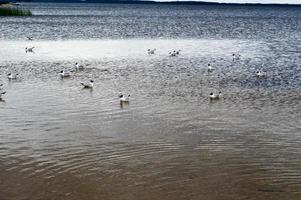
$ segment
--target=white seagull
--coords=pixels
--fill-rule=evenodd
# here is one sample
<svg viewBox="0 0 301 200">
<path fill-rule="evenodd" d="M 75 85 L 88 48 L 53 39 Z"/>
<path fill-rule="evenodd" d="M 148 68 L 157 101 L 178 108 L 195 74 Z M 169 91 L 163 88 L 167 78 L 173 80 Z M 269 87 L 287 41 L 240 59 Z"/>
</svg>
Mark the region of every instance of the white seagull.
<svg viewBox="0 0 301 200">
<path fill-rule="evenodd" d="M 33 52 L 31 53 L 35 52 L 32 50 L 36 47 L 32 46 L 34 47 L 26 47 L 25 49 L 26 53 L 29 52 Z"/>
<path fill-rule="evenodd" d="M 85 83 L 81 82 L 80 84 L 84 87 L 82 88 L 91 88 L 92 89 L 94 85 L 94 81 L 92 80 L 91 79 L 89 83 Z"/>
<path fill-rule="evenodd" d="M 3 96 L 6 92 L 5 90 L 4 92 L 0 92 L 0 100 L 2 100 L 2 94 Z"/>
<path fill-rule="evenodd" d="M 153 50 L 149 49 L 147 50 L 149 55 L 154 54 L 155 54 L 156 48 L 152 49 Z"/>
<path fill-rule="evenodd" d="M 217 100 L 221 98 L 222 96 L 222 92 L 217 93 L 219 94 L 210 93 L 209 97 L 211 101 L 212 100 Z"/>
<path fill-rule="evenodd" d="M 10 81 L 11 80 L 17 79 L 18 74 L 13 74 L 9 73 L 8 75 L 7 73 L 7 77 Z"/>
<path fill-rule="evenodd" d="M 78 69 L 79 70 L 84 68 L 84 66 L 82 65 L 78 65 L 80 64 L 76 62 L 75 65 L 76 69 Z"/>
<path fill-rule="evenodd" d="M 177 54 L 175 50 L 173 52 L 169 52 L 170 56 L 173 57 L 177 56 Z"/>
<path fill-rule="evenodd" d="M 208 70 L 207 68 L 208 72 L 211 72 L 215 69 L 210 65 L 212 64 L 208 64 Z"/>
<path fill-rule="evenodd" d="M 63 70 L 61 70 L 60 73 L 61 78 L 70 77 L 70 73 Z"/>
<path fill-rule="evenodd" d="M 121 93 L 119 95 L 120 100 L 121 104 L 123 102 L 129 102 L 130 95 L 126 96 Z"/>
<path fill-rule="evenodd" d="M 256 71 L 256 77 L 260 78 L 265 77 L 265 73 L 261 71 Z"/>
</svg>

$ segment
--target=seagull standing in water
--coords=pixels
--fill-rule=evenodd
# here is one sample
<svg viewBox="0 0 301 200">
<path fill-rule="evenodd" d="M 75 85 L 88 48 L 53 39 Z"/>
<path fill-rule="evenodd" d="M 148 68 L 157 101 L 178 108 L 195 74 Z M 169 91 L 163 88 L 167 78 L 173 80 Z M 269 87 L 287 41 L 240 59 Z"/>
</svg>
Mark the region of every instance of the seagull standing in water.
<svg viewBox="0 0 301 200">
<path fill-rule="evenodd" d="M 217 93 L 219 94 L 210 93 L 209 97 L 211 101 L 212 100 L 217 100 L 221 98 L 222 96 L 222 92 Z"/>
<path fill-rule="evenodd" d="M 17 79 L 18 74 L 15 74 L 15 75 L 11 73 L 9 73 L 8 75 L 7 73 L 7 77 L 9 80 L 13 80 Z"/>
<path fill-rule="evenodd" d="M 84 82 L 79 83 L 84 87 L 82 88 L 87 88 L 92 89 L 94 85 L 94 81 L 92 80 L 91 79 L 89 83 L 82 83 Z"/>
<path fill-rule="evenodd" d="M 70 73 L 64 70 L 61 70 L 60 73 L 61 78 L 65 78 L 70 77 Z"/>
</svg>

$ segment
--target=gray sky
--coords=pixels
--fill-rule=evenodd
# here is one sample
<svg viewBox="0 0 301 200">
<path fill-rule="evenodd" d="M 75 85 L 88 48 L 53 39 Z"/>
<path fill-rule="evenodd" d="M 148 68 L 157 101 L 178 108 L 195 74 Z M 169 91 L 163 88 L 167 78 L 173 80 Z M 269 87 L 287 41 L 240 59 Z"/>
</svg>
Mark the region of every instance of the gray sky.
<svg viewBox="0 0 301 200">
<path fill-rule="evenodd" d="M 280 3 L 284 4 L 282 3 L 289 4 L 301 4 L 301 0 L 199 0 L 201 1 L 214 2 L 231 3 L 279 3 L 280 5 Z M 172 0 L 158 0 L 161 1 L 174 1 Z M 179 1 L 186 1 L 184 0 L 176 0 Z M 191 0 L 194 1 L 199 1 L 197 0 Z M 190 0 L 185 0 L 188 1 L 192 1 Z"/>
</svg>

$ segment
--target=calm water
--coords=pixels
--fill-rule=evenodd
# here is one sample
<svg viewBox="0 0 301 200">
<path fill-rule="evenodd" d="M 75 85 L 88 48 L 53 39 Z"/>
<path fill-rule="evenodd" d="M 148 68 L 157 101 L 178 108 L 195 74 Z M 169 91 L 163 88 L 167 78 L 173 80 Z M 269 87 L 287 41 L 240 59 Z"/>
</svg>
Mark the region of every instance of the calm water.
<svg viewBox="0 0 301 200">
<path fill-rule="evenodd" d="M 23 4 L 34 12 L 34 17 L 0 17 L 0 81 L 7 92 L 0 103 L 0 200 L 73 199 L 126 199 L 130 200 L 147 199 L 191 199 L 222 200 L 245 199 L 300 200 L 301 194 L 301 7 L 252 7 L 198 6 L 79 4 Z M 213 102 L 208 101 L 208 93 L 223 91 L 224 99 Z M 120 105 L 118 97 L 119 90 L 131 96 L 130 104 Z M 95 80 L 95 88 L 91 90 L 81 89 L 80 81 Z M 58 74 L 61 69 L 71 70 L 71 78 L 61 79 Z M 19 80 L 7 81 L 6 74 L 10 72 L 20 73 Z M 254 72 L 262 68 L 267 74 L 267 78 L 257 79 Z M 169 57 L 168 52 L 174 49 L 182 49 L 179 57 Z M 79 62 L 86 67 L 83 71 L 75 71 L 74 62 Z M 146 53 L 147 48 L 158 48 L 157 53 L 151 56 Z M 242 56 L 240 60 L 233 62 L 231 53 L 238 53 Z M 26 46 L 36 46 L 34 53 L 25 53 Z M 216 69 L 211 74 L 206 71 L 208 62 Z M 28 41 L 25 36 L 34 36 L 34 41 Z"/>
</svg>

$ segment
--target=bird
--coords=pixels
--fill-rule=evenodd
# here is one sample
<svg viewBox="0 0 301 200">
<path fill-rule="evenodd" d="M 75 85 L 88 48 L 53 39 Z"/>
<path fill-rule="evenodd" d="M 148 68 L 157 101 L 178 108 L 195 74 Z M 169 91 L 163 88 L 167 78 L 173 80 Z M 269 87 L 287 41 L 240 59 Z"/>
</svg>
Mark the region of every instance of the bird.
<svg viewBox="0 0 301 200">
<path fill-rule="evenodd" d="M 176 55 L 179 55 L 181 50 L 180 49 L 174 53 L 176 53 Z"/>
<path fill-rule="evenodd" d="M 61 78 L 70 77 L 70 73 L 63 70 L 61 70 L 60 73 Z"/>
<path fill-rule="evenodd" d="M 260 78 L 265 77 L 265 73 L 261 71 L 256 71 L 256 77 Z"/>
<path fill-rule="evenodd" d="M 78 69 L 79 70 L 84 68 L 84 66 L 82 65 L 78 65 L 80 64 L 76 62 L 75 65 L 76 69 Z"/>
<path fill-rule="evenodd" d="M 88 88 L 92 89 L 94 85 L 94 81 L 92 80 L 91 79 L 89 83 L 85 83 L 81 82 L 80 84 L 84 87 L 82 88 Z"/>
<path fill-rule="evenodd" d="M 27 37 L 27 39 L 31 41 L 32 39 L 33 41 L 33 37 Z"/>
<path fill-rule="evenodd" d="M 128 103 L 129 101 L 130 95 L 126 96 L 122 94 L 119 94 L 120 101 L 121 103 L 125 102 L 123 103 Z"/>
<path fill-rule="evenodd" d="M 221 98 L 222 96 L 222 92 L 221 91 L 217 94 L 215 94 L 211 92 L 209 96 L 210 100 L 217 100 Z"/>
<path fill-rule="evenodd" d="M 2 95 L 6 94 L 6 91 L 2 92 L 0 92 L 0 100 L 2 100 Z"/>
<path fill-rule="evenodd" d="M 32 50 L 36 47 L 32 46 L 34 47 L 26 47 L 25 49 L 26 53 L 29 52 L 33 52 L 31 53 L 35 52 Z"/>
<path fill-rule="evenodd" d="M 208 72 L 212 72 L 214 70 L 210 63 L 208 65 L 208 70 L 207 68 Z"/>
<path fill-rule="evenodd" d="M 12 75 L 14 74 L 9 73 L 8 75 L 7 73 L 7 77 L 10 81 L 11 80 L 17 79 L 18 74 Z"/>
<path fill-rule="evenodd" d="M 169 52 L 169 54 L 172 58 L 173 57 L 177 56 L 177 54 L 175 50 L 173 52 Z"/>
<path fill-rule="evenodd" d="M 155 54 L 156 48 L 152 49 L 153 50 L 149 49 L 147 50 L 149 55 L 154 54 Z"/>
</svg>

